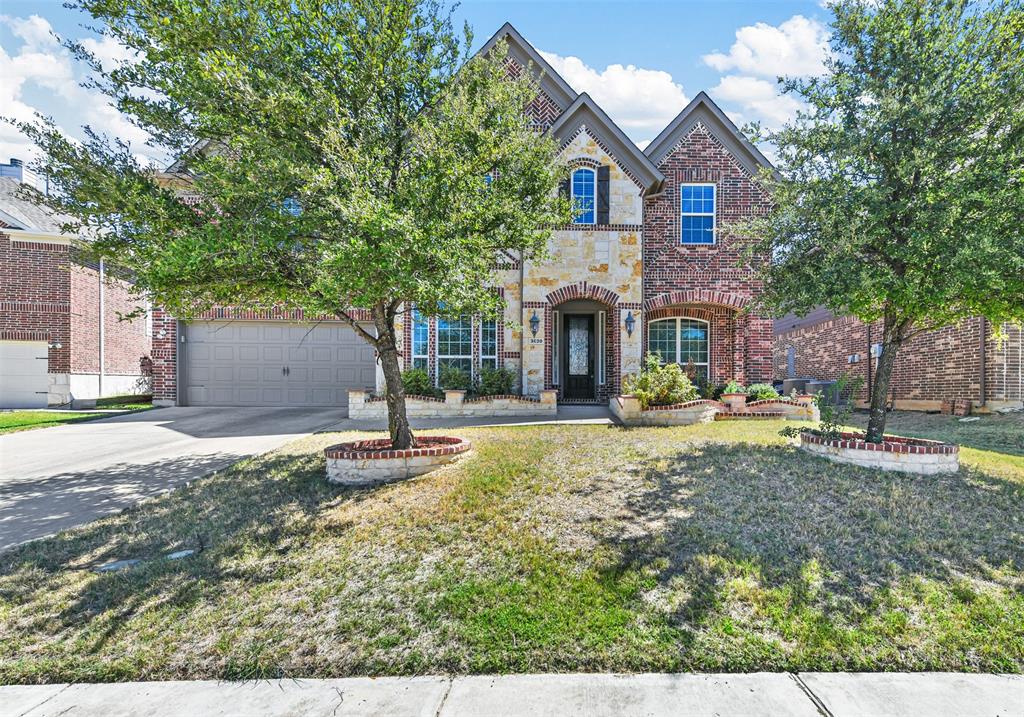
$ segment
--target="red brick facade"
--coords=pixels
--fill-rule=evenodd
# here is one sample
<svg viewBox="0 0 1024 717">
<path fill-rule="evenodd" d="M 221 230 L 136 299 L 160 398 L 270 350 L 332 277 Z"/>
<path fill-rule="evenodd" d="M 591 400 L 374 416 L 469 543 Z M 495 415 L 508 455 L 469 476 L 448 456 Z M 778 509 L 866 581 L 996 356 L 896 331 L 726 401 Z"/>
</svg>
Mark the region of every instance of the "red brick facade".
<svg viewBox="0 0 1024 717">
<path fill-rule="evenodd" d="M 1021 330 L 1010 324 L 1005 325 L 1006 338 L 1000 342 L 994 335 L 993 328 L 979 318 L 971 318 L 956 325 L 913 337 L 898 353 L 891 384 L 890 400 L 897 407 L 913 409 L 938 409 L 944 400 L 972 400 L 976 406 L 981 404 L 982 361 L 981 336 L 985 334 L 985 388 L 984 403 L 996 405 L 1021 403 L 1024 385 Z M 787 378 L 789 349 L 794 351 L 796 377 L 834 380 L 845 374 L 862 378 L 865 383 L 859 398 L 866 401 L 869 372 L 873 373 L 877 364 L 871 356 L 871 344 L 880 342 L 881 323 L 868 326 L 852 317 L 839 317 L 778 334 L 774 339 L 773 356 L 775 379 Z"/>
<path fill-rule="evenodd" d="M 49 373 L 69 373 L 71 364 L 71 287 L 69 278 L 70 246 L 62 243 L 29 242 L 16 239 L 9 234 L 0 233 L 0 340 L 44 340 L 50 342 L 48 369 Z"/>
<path fill-rule="evenodd" d="M 680 242 L 680 185 L 686 183 L 713 183 L 716 188 L 716 228 L 737 222 L 752 214 L 767 211 L 771 203 L 763 190 L 706 127 L 698 123 L 657 165 L 666 178 L 660 193 L 644 202 L 644 306 L 648 308 L 647 321 L 674 316 L 703 319 L 711 322 L 711 380 L 719 384 L 734 378 L 742 383 L 766 382 L 771 376 L 771 320 L 741 311 L 760 288 L 749 268 L 739 265 L 745 240 L 717 229 L 714 245 L 685 245 Z"/>
<path fill-rule="evenodd" d="M 76 261 L 73 250 L 67 242 L 26 240 L 13 233 L 0 233 L 0 340 L 46 340 L 50 345 L 47 371 L 52 374 L 99 374 L 99 275 L 96 269 Z M 138 304 L 122 282 L 108 282 L 104 291 L 104 374 L 131 376 L 145 373 L 143 366 L 148 366 L 150 344 L 144 317 L 129 323 L 118 319 L 118 313 L 127 314 Z"/>
</svg>

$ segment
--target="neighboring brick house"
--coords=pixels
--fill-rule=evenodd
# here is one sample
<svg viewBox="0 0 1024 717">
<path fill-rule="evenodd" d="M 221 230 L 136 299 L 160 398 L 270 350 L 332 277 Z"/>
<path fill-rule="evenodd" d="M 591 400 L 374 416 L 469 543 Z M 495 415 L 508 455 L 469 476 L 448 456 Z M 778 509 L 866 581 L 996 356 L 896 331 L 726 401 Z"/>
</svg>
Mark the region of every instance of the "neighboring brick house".
<svg viewBox="0 0 1024 717">
<path fill-rule="evenodd" d="M 402 328 L 404 367 L 425 367 L 436 382 L 440 367 L 453 364 L 475 375 L 485 366 L 502 366 L 515 372 L 521 392 L 534 395 L 544 388 L 557 388 L 562 402 L 603 402 L 620 390 L 624 376 L 639 371 L 645 351 L 658 351 L 665 360 L 692 363 L 696 371 L 714 383 L 767 381 L 772 375 L 770 320 L 744 311 L 759 288 L 750 269 L 739 264 L 744 240 L 728 234 L 722 226 L 769 207 L 768 197 L 753 176 L 769 164 L 703 92 L 642 152 L 587 94 L 576 93 L 511 25 L 506 24 L 480 50 L 485 54 L 501 39 L 508 41 L 510 74 L 530 70 L 539 76 L 541 93 L 527 110 L 538 129 L 556 138 L 569 168 L 563 188 L 584 210 L 575 223 L 554 230 L 546 261 L 521 261 L 512 256 L 500 268 L 497 287 L 507 304 L 499 321 L 441 319 L 410 312 Z M 155 394 L 160 401 L 202 404 L 344 405 L 343 389 L 381 387 L 371 351 L 341 323 L 321 322 L 312 331 L 301 315 L 258 315 L 244 309 L 219 309 L 186 324 L 158 315 L 154 346 Z"/>
<path fill-rule="evenodd" d="M 975 409 L 986 410 L 1008 407 L 1024 408 L 1024 344 L 1020 327 L 1010 323 L 1002 326 L 1003 337 L 995 337 L 995 328 L 979 316 L 942 329 L 913 337 L 898 353 L 891 382 L 890 403 L 896 408 L 914 410 L 939 410 L 944 400 L 971 400 Z M 788 377 L 834 380 L 845 374 L 864 379 L 860 400 L 866 401 L 871 380 L 876 369 L 882 331 L 881 322 L 867 325 L 850 316 L 836 316 L 824 309 L 819 309 L 801 318 L 790 315 L 775 321 L 773 350 L 774 374 L 778 381 Z"/>
<path fill-rule="evenodd" d="M 41 407 L 71 403 L 72 399 L 93 399 L 98 397 L 148 391 L 150 340 L 147 320 L 119 321 L 118 313 L 127 314 L 137 305 L 124 282 L 100 277 L 100 266 L 79 261 L 69 237 L 60 233 L 62 219 L 18 196 L 21 183 L 17 178 L 0 177 L 0 408 Z"/>
</svg>

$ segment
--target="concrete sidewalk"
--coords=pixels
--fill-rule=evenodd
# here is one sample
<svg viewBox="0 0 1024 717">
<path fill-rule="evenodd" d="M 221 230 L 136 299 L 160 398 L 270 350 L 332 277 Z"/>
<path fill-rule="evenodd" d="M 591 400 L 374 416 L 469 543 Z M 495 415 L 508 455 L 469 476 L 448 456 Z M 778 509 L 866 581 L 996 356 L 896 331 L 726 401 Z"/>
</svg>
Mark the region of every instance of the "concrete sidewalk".
<svg viewBox="0 0 1024 717">
<path fill-rule="evenodd" d="M 202 681 L 0 687 L 0 710 L 13 717 L 75 716 L 218 717 L 404 715 L 431 717 L 478 715 L 501 717 L 546 715 L 565 717 L 573 715 L 604 716 L 760 715 L 778 717 L 912 716 L 1009 717 L 1024 715 L 1024 677 L 949 673 L 780 673 L 750 674 L 596 674 L 286 680 L 234 683 Z"/>
</svg>

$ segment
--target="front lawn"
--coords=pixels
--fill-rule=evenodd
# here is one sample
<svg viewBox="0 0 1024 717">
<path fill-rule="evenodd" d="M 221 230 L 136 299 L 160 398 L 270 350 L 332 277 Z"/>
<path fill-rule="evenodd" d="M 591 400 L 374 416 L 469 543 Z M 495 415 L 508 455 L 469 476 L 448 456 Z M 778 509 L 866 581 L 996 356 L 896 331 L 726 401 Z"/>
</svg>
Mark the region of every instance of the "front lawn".
<svg viewBox="0 0 1024 717">
<path fill-rule="evenodd" d="M 805 455 L 777 435 L 781 421 L 628 429 L 589 425 L 471 428 L 452 431 L 474 440 L 475 452 L 461 463 L 420 479 L 375 489 L 343 490 L 326 484 L 321 448 L 357 434 L 315 435 L 116 516 L 0 555 L 0 683 L 380 674 L 573 671 L 942 670 L 1020 672 L 1024 667 L 1024 467 L 1000 450 L 974 449 L 958 475 L 937 477 L 879 474 Z M 155 558 L 172 550 L 197 547 L 198 555 L 176 561 L 154 559 L 126 572 L 98 574 L 91 567 L 122 558 Z"/>
<path fill-rule="evenodd" d="M 0 411 L 0 434 L 35 429 L 108 417 L 110 413 L 87 413 L 62 410 L 44 411 Z M 96 408 L 105 410 L 140 411 L 153 408 L 151 396 L 126 395 L 106 398 L 97 400 Z"/>
<path fill-rule="evenodd" d="M 84 413 L 65 411 L 0 411 L 0 434 L 22 431 L 90 420 L 105 416 L 101 413 Z"/>
</svg>

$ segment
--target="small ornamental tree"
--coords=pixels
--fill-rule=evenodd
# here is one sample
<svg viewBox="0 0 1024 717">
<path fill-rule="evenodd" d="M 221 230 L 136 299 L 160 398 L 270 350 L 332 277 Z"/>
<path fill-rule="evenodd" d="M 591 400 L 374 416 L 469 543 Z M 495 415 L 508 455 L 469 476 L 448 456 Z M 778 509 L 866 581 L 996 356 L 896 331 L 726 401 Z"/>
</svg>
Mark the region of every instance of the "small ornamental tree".
<svg viewBox="0 0 1024 717">
<path fill-rule="evenodd" d="M 502 299 L 492 290 L 499 255 L 542 255 L 552 226 L 572 220 L 568 205 L 556 195 L 560 174 L 553 140 L 535 131 L 524 111 L 539 91 L 529 72 L 511 78 L 501 44 L 486 57 L 468 57 L 470 35 L 455 32 L 449 11 L 433 0 L 81 0 L 77 5 L 98 21 L 102 32 L 136 53 L 133 60 L 107 72 L 82 46 L 68 46 L 97 72 L 96 84 L 121 112 L 152 135 L 154 147 L 178 158 L 195 204 L 186 206 L 161 177 L 137 164 L 129 147 L 88 132 L 85 143 L 71 143 L 47 120 L 20 126 L 43 150 L 39 168 L 57 190 L 49 202 L 77 219 L 98 238 L 87 248 L 130 272 L 139 291 L 182 319 L 217 305 L 297 309 L 343 321 L 375 348 L 383 369 L 392 445 L 399 449 L 415 445 L 406 414 L 396 327 L 404 305 L 428 313 L 496 315 Z M 372 330 L 357 321 L 357 308 L 370 313 Z"/>
<path fill-rule="evenodd" d="M 807 109 L 782 130 L 762 135 L 779 150 L 778 175 L 763 176 L 774 197 L 776 211 L 745 226 L 757 239 L 752 258 L 762 252 L 772 260 L 762 266 L 765 285 L 761 306 L 776 315 L 790 311 L 802 314 L 819 305 L 869 322 L 882 321 L 881 349 L 870 397 L 869 442 L 881 441 L 886 421 L 885 405 L 895 362 L 901 348 L 914 336 L 978 315 L 996 323 L 1024 319 L 1024 13 L 1020 0 L 847 0 L 830 5 L 835 17 L 826 75 L 805 80 L 782 79 L 784 90 L 806 103 Z"/>
</svg>

